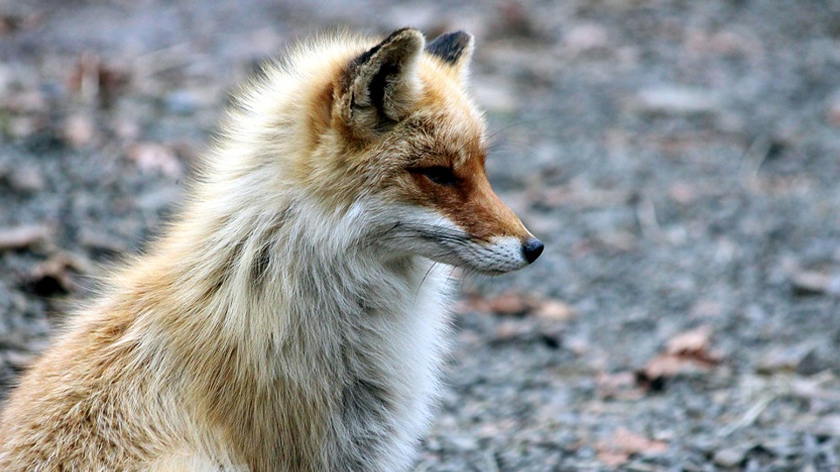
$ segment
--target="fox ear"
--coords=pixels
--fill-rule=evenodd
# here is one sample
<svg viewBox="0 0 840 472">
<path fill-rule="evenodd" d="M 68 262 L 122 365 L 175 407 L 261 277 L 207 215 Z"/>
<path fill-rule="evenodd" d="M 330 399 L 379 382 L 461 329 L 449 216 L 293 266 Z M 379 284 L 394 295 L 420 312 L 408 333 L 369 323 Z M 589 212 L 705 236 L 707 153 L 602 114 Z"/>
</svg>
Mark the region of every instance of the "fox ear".
<svg viewBox="0 0 840 472">
<path fill-rule="evenodd" d="M 406 117 L 420 95 L 421 85 L 416 70 L 426 41 L 419 31 L 407 27 L 394 32 L 378 44 L 354 59 L 350 64 L 344 78 L 344 93 L 338 104 L 340 114 L 346 124 L 353 128 L 357 135 L 371 134 Z"/>
<path fill-rule="evenodd" d="M 454 69 L 462 79 L 466 75 L 474 47 L 474 40 L 473 36 L 463 31 L 457 31 L 443 34 L 426 45 L 426 51 Z"/>
</svg>

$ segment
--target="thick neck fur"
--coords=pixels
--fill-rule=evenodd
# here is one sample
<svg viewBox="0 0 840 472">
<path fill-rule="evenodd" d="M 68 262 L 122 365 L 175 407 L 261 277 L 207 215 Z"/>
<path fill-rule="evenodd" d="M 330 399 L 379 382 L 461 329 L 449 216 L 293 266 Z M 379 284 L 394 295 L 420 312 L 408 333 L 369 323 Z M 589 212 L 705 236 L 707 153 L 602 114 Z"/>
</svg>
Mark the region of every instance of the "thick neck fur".
<svg viewBox="0 0 840 472">
<path fill-rule="evenodd" d="M 435 371 L 440 358 L 445 276 L 428 261 L 414 257 L 390 258 L 377 243 L 367 217 L 374 202 L 358 202 L 348 208 L 330 208 L 299 191 L 275 186 L 271 166 L 254 165 L 222 174 L 212 173 L 194 189 L 197 196 L 186 205 L 178 222 L 155 247 L 150 260 L 123 278 L 128 309 L 138 313 L 133 330 L 144 357 L 165 356 L 175 372 L 161 372 L 162 379 L 177 379 L 187 396 L 182 400 L 195 417 L 188 420 L 208 424 L 220 437 L 199 439 L 212 451 L 214 442 L 239 445 L 229 460 L 247 465 L 252 472 L 267 470 L 398 470 L 410 456 L 411 450 L 394 450 L 392 444 L 411 445 L 413 434 L 425 425 L 428 403 L 436 388 Z"/>
</svg>

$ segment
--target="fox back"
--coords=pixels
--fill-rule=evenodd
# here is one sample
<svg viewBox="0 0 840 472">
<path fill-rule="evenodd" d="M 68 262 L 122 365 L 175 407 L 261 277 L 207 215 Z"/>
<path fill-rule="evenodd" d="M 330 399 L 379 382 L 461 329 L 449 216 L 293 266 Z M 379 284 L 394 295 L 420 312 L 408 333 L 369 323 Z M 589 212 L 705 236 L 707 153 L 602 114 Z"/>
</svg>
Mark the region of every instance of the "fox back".
<svg viewBox="0 0 840 472">
<path fill-rule="evenodd" d="M 242 88 L 229 113 L 220 138 L 201 166 L 176 217 L 144 254 L 115 270 L 103 282 L 102 294 L 73 316 L 64 333 L 21 380 L 4 409 L 0 431 L 0 469 L 7 471 L 151 470 L 156 471 L 402 471 L 410 467 L 416 445 L 428 424 L 446 343 L 448 281 L 454 265 L 476 273 L 501 274 L 524 267 L 539 257 L 543 247 L 491 190 L 485 172 L 486 142 L 483 119 L 467 95 L 464 84 L 474 40 L 464 32 L 447 33 L 428 44 L 416 29 L 400 29 L 382 40 L 344 35 L 309 40 Z"/>
</svg>

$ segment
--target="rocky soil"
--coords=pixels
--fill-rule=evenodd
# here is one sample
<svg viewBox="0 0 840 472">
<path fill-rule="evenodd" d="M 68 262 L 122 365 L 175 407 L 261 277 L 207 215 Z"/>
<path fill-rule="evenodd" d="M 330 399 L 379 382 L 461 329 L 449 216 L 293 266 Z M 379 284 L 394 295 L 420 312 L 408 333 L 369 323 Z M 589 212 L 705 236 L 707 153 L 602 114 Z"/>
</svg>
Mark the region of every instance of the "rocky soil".
<svg viewBox="0 0 840 472">
<path fill-rule="evenodd" d="M 447 2 L 319 1 L 310 2 L 157 0 L 121 1 L 0 0 L 0 390 L 6 391 L 63 322 L 69 300 L 85 299 L 102 267 L 142 248 L 181 197 L 182 182 L 211 138 L 230 91 L 268 57 L 278 55 L 294 39 L 327 28 L 344 27 L 376 33 L 411 24 L 432 35 L 452 29 L 470 30 L 478 39 L 472 79 L 474 95 L 487 112 L 496 143 L 488 165 L 493 186 L 548 246 L 543 257 L 527 271 L 493 279 L 464 279 L 462 300 L 457 304 L 455 344 L 442 403 L 433 430 L 423 444 L 416 471 L 839 471 L 840 467 L 840 133 L 840 3 L 834 1 L 736 0 L 610 0 Z"/>
</svg>

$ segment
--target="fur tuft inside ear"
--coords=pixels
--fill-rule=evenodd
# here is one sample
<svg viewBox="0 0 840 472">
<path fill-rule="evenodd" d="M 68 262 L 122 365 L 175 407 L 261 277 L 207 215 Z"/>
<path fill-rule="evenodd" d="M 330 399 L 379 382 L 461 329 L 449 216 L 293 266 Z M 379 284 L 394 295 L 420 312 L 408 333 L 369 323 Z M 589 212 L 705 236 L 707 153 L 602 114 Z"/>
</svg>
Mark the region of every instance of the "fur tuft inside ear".
<svg viewBox="0 0 840 472">
<path fill-rule="evenodd" d="M 419 97 L 421 86 L 416 70 L 425 44 L 425 39 L 419 31 L 409 28 L 404 28 L 394 32 L 381 42 L 354 59 L 349 65 L 344 80 L 344 95 L 337 105 L 344 122 L 356 131 L 359 136 L 372 134 L 406 117 Z"/>
<path fill-rule="evenodd" d="M 466 75 L 474 47 L 474 40 L 473 36 L 463 31 L 454 31 L 456 32 L 445 33 L 429 43 L 425 48 L 428 53 L 436 57 L 446 64 L 450 66 L 461 76 Z"/>
</svg>

